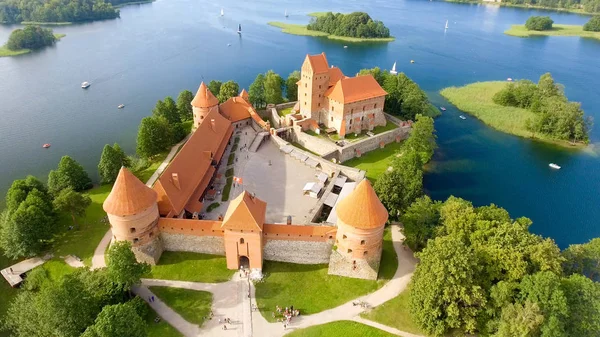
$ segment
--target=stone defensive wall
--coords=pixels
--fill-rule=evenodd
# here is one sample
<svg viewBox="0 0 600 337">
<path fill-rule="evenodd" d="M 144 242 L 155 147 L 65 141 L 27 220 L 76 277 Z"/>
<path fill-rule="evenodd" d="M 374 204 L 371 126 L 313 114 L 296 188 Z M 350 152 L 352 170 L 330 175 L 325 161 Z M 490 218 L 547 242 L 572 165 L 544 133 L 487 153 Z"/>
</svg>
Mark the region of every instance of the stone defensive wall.
<svg viewBox="0 0 600 337">
<path fill-rule="evenodd" d="M 223 230 L 220 229 L 221 221 L 213 221 L 189 219 L 165 218 L 160 218 L 158 224 L 160 231 L 161 240 L 165 251 L 180 251 L 220 255 L 225 255 L 225 247 L 223 235 Z"/>
<path fill-rule="evenodd" d="M 287 225 L 265 224 L 263 230 L 264 239 L 263 256 L 265 260 L 303 264 L 322 264 L 329 263 L 331 253 L 337 230 L 335 226 Z"/>
</svg>

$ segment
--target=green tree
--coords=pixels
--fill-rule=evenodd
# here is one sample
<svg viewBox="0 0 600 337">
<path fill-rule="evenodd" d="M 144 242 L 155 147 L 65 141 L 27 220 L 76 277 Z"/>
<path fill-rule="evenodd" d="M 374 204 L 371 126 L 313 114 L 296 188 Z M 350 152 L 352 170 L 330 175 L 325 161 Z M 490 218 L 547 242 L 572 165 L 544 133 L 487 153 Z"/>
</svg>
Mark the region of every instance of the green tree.
<svg viewBox="0 0 600 337">
<path fill-rule="evenodd" d="M 559 276 L 551 272 L 540 272 L 535 274 L 525 276 L 520 285 L 521 298 L 538 304 L 545 319 L 541 327 L 541 336 L 562 336 L 567 337 L 565 329 L 565 322 L 569 314 L 568 302 L 564 292 L 561 286 L 561 281 Z"/>
<path fill-rule="evenodd" d="M 56 39 L 53 33 L 52 29 L 42 28 L 39 26 L 28 25 L 21 29 L 16 29 L 11 34 L 6 45 L 8 49 L 12 50 L 29 49 L 38 49 L 55 44 Z"/>
<path fill-rule="evenodd" d="M 538 88 L 539 92 L 542 97 L 546 97 L 561 96 L 562 92 L 559 86 L 555 82 L 550 73 L 546 73 L 540 76 L 538 83 Z"/>
<path fill-rule="evenodd" d="M 77 225 L 76 216 L 81 217 L 85 216 L 86 210 L 91 204 L 91 198 L 88 196 L 74 191 L 70 189 L 63 189 L 57 196 L 54 200 L 54 205 L 57 210 L 70 213 L 73 221 L 74 225 Z"/>
<path fill-rule="evenodd" d="M 237 83 L 233 81 L 227 81 L 220 86 L 220 89 L 218 93 L 218 98 L 220 103 L 222 103 L 228 100 L 229 98 L 234 97 L 239 95 L 239 91 L 240 91 L 238 83 Z"/>
<path fill-rule="evenodd" d="M 529 30 L 543 31 L 547 30 L 551 30 L 554 22 L 553 21 L 550 17 L 546 16 L 531 16 L 526 22 L 525 27 Z"/>
<path fill-rule="evenodd" d="M 36 291 L 40 290 L 45 283 L 49 281 L 48 275 L 46 271 L 43 267 L 39 266 L 32 270 L 27 273 L 27 277 L 24 281 L 22 288 L 28 291 Z"/>
<path fill-rule="evenodd" d="M 597 282 L 600 282 L 600 238 L 595 238 L 584 244 L 575 244 L 571 245 L 562 253 L 565 260 L 563 267 L 566 275 L 569 275 L 577 273 L 584 275 Z"/>
<path fill-rule="evenodd" d="M 116 179 L 120 169 L 123 166 L 127 167 L 131 166 L 129 158 L 125 154 L 116 142 L 113 147 L 107 143 L 103 149 L 98 167 L 98 171 L 101 179 L 101 184 L 108 184 L 113 183 Z"/>
<path fill-rule="evenodd" d="M 264 74 L 258 74 L 254 81 L 249 88 L 249 99 L 252 104 L 257 108 L 261 108 L 266 104 L 265 91 L 265 78 Z"/>
<path fill-rule="evenodd" d="M 9 210 L 16 210 L 19 206 L 27 197 L 34 189 L 40 192 L 40 196 L 44 201 L 47 205 L 51 205 L 52 201 L 52 196 L 48 192 L 46 185 L 34 176 L 28 175 L 26 179 L 22 179 L 14 180 L 11 186 L 7 192 L 5 199 L 6 203 L 6 208 Z"/>
<path fill-rule="evenodd" d="M 208 87 L 212 94 L 216 96 L 220 93 L 220 90 L 222 83 L 221 81 L 211 80 L 208 85 Z"/>
<path fill-rule="evenodd" d="M 112 244 L 108 250 L 107 263 L 107 268 L 110 279 L 124 291 L 129 291 L 133 285 L 141 283 L 140 282 L 141 277 L 149 272 L 150 268 L 148 264 L 138 262 L 131 248 L 131 243 L 124 241 L 119 241 Z"/>
<path fill-rule="evenodd" d="M 177 107 L 180 117 L 182 121 L 192 120 L 193 116 L 193 111 L 191 103 L 194 97 L 193 93 L 188 90 L 184 90 L 177 96 Z"/>
<path fill-rule="evenodd" d="M 404 148 L 414 150 L 420 155 L 422 163 L 427 163 L 431 158 L 433 156 L 434 150 L 437 147 L 433 118 L 421 115 L 416 115 L 416 122 L 412 124 L 412 127 L 410 135 L 403 145 Z"/>
<path fill-rule="evenodd" d="M 583 30 L 586 31 L 600 32 L 600 16 L 594 16 L 583 26 Z"/>
<path fill-rule="evenodd" d="M 90 337 L 143 337 L 147 336 L 147 326 L 144 320 L 140 317 L 132 306 L 125 303 L 105 306 L 95 320 L 94 325 L 88 327 L 84 334 L 81 336 Z"/>
<path fill-rule="evenodd" d="M 312 18 L 306 29 L 325 32 L 333 35 L 363 38 L 386 38 L 390 36 L 389 29 L 380 21 L 375 21 L 366 12 L 354 12 L 349 14 L 345 14 L 328 12 L 324 15 Z"/>
<path fill-rule="evenodd" d="M 283 102 L 282 91 L 282 87 L 284 83 L 283 79 L 276 73 L 272 70 L 269 70 L 265 75 L 264 89 L 265 95 L 265 99 L 266 103 L 273 104 L 279 104 Z"/>
<path fill-rule="evenodd" d="M 153 110 L 153 114 L 156 116 L 162 116 L 168 121 L 169 125 L 175 125 L 181 123 L 180 113 L 174 100 L 169 96 L 163 101 L 159 100 Z"/>
<path fill-rule="evenodd" d="M 401 220 L 404 227 L 405 242 L 413 251 L 418 252 L 426 247 L 428 240 L 435 238 L 436 229 L 440 224 L 440 211 L 441 203 L 438 201 L 433 201 L 426 195 L 415 200 L 407 209 L 401 217 Z"/>
<path fill-rule="evenodd" d="M 486 293 L 478 283 L 480 269 L 477 257 L 473 249 L 455 236 L 444 236 L 430 240 L 426 248 L 416 255 L 420 260 L 412 279 L 410 302 L 410 309 L 417 324 L 428 334 L 441 336 L 450 329 L 456 329 L 461 332 L 468 333 L 474 333 L 477 329 L 479 317 L 483 314 L 486 304 Z"/>
<path fill-rule="evenodd" d="M 569 309 L 569 317 L 566 321 L 566 331 L 568 336 L 598 336 L 600 333 L 600 283 L 595 282 L 579 274 L 574 274 L 569 277 L 562 279 L 562 288 L 566 298 Z"/>
<path fill-rule="evenodd" d="M 541 313 L 538 305 L 527 300 L 523 305 L 510 303 L 505 307 L 503 308 L 498 330 L 494 337 L 538 337 L 540 334 L 540 327 L 544 320 L 544 317 Z"/>
<path fill-rule="evenodd" d="M 368 74 L 372 75 L 379 84 L 379 85 L 383 87 L 384 85 L 384 81 L 386 77 L 386 73 L 382 72 L 382 70 L 378 67 L 374 67 L 376 68 L 368 69 L 363 69 L 359 71 L 359 75 L 368 75 Z M 394 90 L 396 89 L 394 85 Z"/>
<path fill-rule="evenodd" d="M 163 117 L 151 116 L 142 119 L 138 132 L 136 151 L 139 156 L 145 158 L 150 158 L 167 150 L 172 143 L 173 137 L 172 132 L 167 120 Z"/>
<path fill-rule="evenodd" d="M 290 74 L 289 75 L 286 81 L 286 97 L 290 102 L 299 100 L 298 99 L 298 87 L 297 82 L 300 81 L 300 73 L 299 71 L 295 71 Z"/>
<path fill-rule="evenodd" d="M 48 187 L 51 194 L 56 195 L 63 189 L 68 188 L 72 189 L 75 191 L 83 191 L 92 188 L 92 182 L 87 173 L 84 169 L 83 166 L 69 156 L 63 156 L 59 162 L 57 170 L 51 170 L 48 177 Z"/>
</svg>

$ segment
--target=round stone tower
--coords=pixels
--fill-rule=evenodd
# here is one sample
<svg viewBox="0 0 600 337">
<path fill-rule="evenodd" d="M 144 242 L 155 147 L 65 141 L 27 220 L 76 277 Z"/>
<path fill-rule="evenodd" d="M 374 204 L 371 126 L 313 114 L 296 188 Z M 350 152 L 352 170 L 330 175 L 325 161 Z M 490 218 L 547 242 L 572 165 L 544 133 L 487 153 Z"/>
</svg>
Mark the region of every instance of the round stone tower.
<svg viewBox="0 0 600 337">
<path fill-rule="evenodd" d="M 329 267 L 329 274 L 366 279 L 377 279 L 382 250 L 384 226 L 388 219 L 388 212 L 380 201 L 368 180 L 364 179 L 356 186 L 355 190 L 337 204 L 336 208 L 337 220 L 336 249 L 331 255 Z"/>
<path fill-rule="evenodd" d="M 132 243 L 132 248 L 138 260 L 152 264 L 156 264 L 162 253 L 162 245 L 160 241 L 158 223 L 159 215 L 157 203 L 157 195 L 155 191 L 148 187 L 136 177 L 127 169 L 122 167 L 112 189 L 103 204 L 103 208 L 106 212 L 112 228 L 113 240 L 120 241 L 128 241 Z"/>
<path fill-rule="evenodd" d="M 193 110 L 193 130 L 195 131 L 202 122 L 210 110 L 215 108 L 218 109 L 219 102 L 218 100 L 204 83 L 202 82 L 198 90 L 196 95 L 191 103 Z"/>
</svg>

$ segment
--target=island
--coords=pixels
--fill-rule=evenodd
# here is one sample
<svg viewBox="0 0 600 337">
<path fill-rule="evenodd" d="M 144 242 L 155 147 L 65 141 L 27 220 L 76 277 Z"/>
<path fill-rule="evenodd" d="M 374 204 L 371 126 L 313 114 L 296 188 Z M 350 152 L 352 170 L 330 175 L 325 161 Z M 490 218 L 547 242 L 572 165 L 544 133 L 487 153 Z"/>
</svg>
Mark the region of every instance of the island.
<svg viewBox="0 0 600 337">
<path fill-rule="evenodd" d="M 550 27 L 543 29 L 531 29 L 527 24 L 523 25 L 512 25 L 510 29 L 506 30 L 503 34 L 519 37 L 544 36 L 576 36 L 588 38 L 600 39 L 600 16 L 596 16 L 589 19 L 591 20 L 584 25 L 577 25 L 551 24 Z"/>
<path fill-rule="evenodd" d="M 543 74 L 537 85 L 529 80 L 522 80 L 515 83 L 501 81 L 479 82 L 460 87 L 449 87 L 442 90 L 441 95 L 447 99 L 460 110 L 472 115 L 493 128 L 503 132 L 548 143 L 569 147 L 584 147 L 589 143 L 588 133 L 591 127 L 591 119 L 585 116 L 578 102 L 569 102 L 559 85 L 555 83 L 550 74 Z"/>
<path fill-rule="evenodd" d="M 54 45 L 55 42 L 65 36 L 65 34 L 54 34 L 51 29 L 44 28 L 37 26 L 27 26 L 22 29 L 17 29 L 12 32 L 7 43 L 0 48 L 0 57 L 15 56 L 29 53 L 33 50 L 44 48 L 44 47 Z"/>
<path fill-rule="evenodd" d="M 568 2 L 553 1 L 545 2 L 544 5 L 539 5 L 535 0 L 524 0 L 526 1 L 518 0 L 445 0 L 446 2 L 465 3 L 473 3 L 509 7 L 513 7 L 531 9 L 537 9 L 550 10 L 560 12 L 567 12 L 581 14 L 595 14 L 600 12 L 600 0 L 585 0 L 581 1 L 579 0 Z"/>
<path fill-rule="evenodd" d="M 349 42 L 390 42 L 395 40 L 394 36 L 390 36 L 389 29 L 380 21 L 373 20 L 367 13 L 361 12 L 356 12 L 348 14 L 325 12 L 316 12 L 307 14 L 312 17 L 311 21 L 308 25 L 292 24 L 281 22 L 268 22 L 269 25 L 281 28 L 284 33 L 295 35 L 300 35 L 326 37 L 333 40 L 339 40 Z"/>
</svg>

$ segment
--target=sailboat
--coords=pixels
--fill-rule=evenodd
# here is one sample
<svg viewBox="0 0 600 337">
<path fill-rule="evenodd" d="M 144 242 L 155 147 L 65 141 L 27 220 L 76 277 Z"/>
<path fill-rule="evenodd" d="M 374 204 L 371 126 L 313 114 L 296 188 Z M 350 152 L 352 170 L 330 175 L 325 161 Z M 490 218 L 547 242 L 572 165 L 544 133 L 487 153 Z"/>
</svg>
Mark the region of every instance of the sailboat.
<svg viewBox="0 0 600 337">
<path fill-rule="evenodd" d="M 224 16 L 224 11 L 222 7 L 220 14 L 220 16 Z"/>
<path fill-rule="evenodd" d="M 288 12 L 287 14 L 287 10 L 286 8 L 284 15 L 286 16 L 284 17 L 289 17 Z"/>
<path fill-rule="evenodd" d="M 448 20 L 447 20 L 445 25 L 445 29 L 448 29 L 449 28 L 448 24 Z"/>
<path fill-rule="evenodd" d="M 241 24 L 239 24 L 237 33 L 241 35 L 242 31 Z"/>
<path fill-rule="evenodd" d="M 390 74 L 395 75 L 397 74 L 396 67 L 396 63 L 395 61 L 391 70 L 390 69 Z"/>
</svg>

